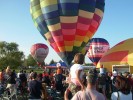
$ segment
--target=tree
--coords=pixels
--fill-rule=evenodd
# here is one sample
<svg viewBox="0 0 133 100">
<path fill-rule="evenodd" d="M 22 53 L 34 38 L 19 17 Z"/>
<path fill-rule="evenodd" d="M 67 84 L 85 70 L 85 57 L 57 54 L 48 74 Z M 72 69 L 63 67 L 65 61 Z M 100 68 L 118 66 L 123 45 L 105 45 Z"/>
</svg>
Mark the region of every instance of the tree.
<svg viewBox="0 0 133 100">
<path fill-rule="evenodd" d="M 9 43 L 8 43 L 4 41 L 0 42 L 0 65 L 1 63 L 0 67 L 4 68 L 8 66 L 10 66 L 12 68 L 17 68 L 17 67 L 22 65 L 24 58 L 24 53 L 20 51 L 19 52 L 18 46 L 19 45 L 13 42 Z"/>
<path fill-rule="evenodd" d="M 89 66 L 94 66 L 94 64 L 92 63 L 87 63 L 84 65 Z"/>
<path fill-rule="evenodd" d="M 50 66 L 50 64 L 54 64 L 56 62 L 52 59 L 49 64 Z"/>
<path fill-rule="evenodd" d="M 26 58 L 27 64 L 27 66 L 37 66 L 37 62 L 35 61 L 31 55 L 28 55 L 27 60 Z"/>
<path fill-rule="evenodd" d="M 5 56 L 6 52 L 6 47 L 7 43 L 4 41 L 2 42 L 0 42 L 0 58 L 3 58 Z"/>
</svg>

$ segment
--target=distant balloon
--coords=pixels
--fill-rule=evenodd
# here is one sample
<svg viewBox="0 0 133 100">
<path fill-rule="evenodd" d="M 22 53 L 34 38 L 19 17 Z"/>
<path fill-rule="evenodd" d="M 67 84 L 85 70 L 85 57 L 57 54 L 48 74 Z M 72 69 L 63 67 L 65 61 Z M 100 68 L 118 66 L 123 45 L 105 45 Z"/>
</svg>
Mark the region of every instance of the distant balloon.
<svg viewBox="0 0 133 100">
<path fill-rule="evenodd" d="M 97 68 L 100 68 L 101 65 L 104 65 L 104 69 L 105 67 L 108 72 L 112 72 L 112 65 L 130 65 L 131 68 L 130 71 L 131 72 L 133 73 L 133 38 L 131 38 L 120 42 L 114 46 L 109 50 L 108 51 L 108 52 L 104 54 L 104 55 L 99 61 L 97 65 Z M 124 69 L 123 70 L 124 72 Z"/>
<path fill-rule="evenodd" d="M 102 20 L 104 11 L 105 1 L 106 0 L 31 0 L 30 3 L 30 10 L 32 17 L 34 23 L 37 28 L 41 34 L 47 41 L 50 45 L 57 53 L 61 58 L 67 65 L 70 65 L 74 57 L 74 55 L 82 50 L 88 42 L 90 38 L 94 35 L 100 24 Z"/>
<path fill-rule="evenodd" d="M 105 53 L 109 50 L 110 47 L 108 41 L 102 38 L 92 38 L 89 42 L 89 46 L 87 54 L 88 58 L 92 61 L 94 65 L 97 65 L 98 62 L 104 54 Z"/>
<path fill-rule="evenodd" d="M 46 57 L 47 57 L 49 50 L 48 46 L 44 44 L 39 43 L 32 45 L 32 46 L 30 50 L 32 56 L 37 62 L 37 64 L 41 66 L 41 64 L 43 64 Z"/>
</svg>

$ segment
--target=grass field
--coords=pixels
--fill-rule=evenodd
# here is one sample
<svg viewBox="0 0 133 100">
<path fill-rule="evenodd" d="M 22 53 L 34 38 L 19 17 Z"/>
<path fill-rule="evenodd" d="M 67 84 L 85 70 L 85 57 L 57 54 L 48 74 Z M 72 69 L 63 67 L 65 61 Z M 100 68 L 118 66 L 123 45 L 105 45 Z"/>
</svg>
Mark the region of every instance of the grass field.
<svg viewBox="0 0 133 100">
<path fill-rule="evenodd" d="M 27 72 L 28 73 L 32 70 L 35 72 L 40 73 L 41 73 L 45 70 L 43 69 L 39 69 L 35 68 L 35 69 L 14 69 L 16 72 L 17 73 L 21 70 L 23 70 Z"/>
</svg>

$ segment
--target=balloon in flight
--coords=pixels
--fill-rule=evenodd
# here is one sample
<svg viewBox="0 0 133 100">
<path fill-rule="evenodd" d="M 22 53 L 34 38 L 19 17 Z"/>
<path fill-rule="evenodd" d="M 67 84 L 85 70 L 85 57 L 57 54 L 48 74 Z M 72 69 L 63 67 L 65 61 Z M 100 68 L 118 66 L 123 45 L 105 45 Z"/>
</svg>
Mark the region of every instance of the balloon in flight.
<svg viewBox="0 0 133 100">
<path fill-rule="evenodd" d="M 49 49 L 47 45 L 40 43 L 39 43 L 32 45 L 32 46 L 30 50 L 32 57 L 37 61 L 38 65 L 42 65 L 43 64 L 45 59 L 47 56 L 49 52 Z"/>
<path fill-rule="evenodd" d="M 89 46 L 87 54 L 88 58 L 92 61 L 94 65 L 97 65 L 98 62 L 104 54 L 105 53 L 109 50 L 110 47 L 108 41 L 103 38 L 92 38 L 89 42 Z"/>
</svg>

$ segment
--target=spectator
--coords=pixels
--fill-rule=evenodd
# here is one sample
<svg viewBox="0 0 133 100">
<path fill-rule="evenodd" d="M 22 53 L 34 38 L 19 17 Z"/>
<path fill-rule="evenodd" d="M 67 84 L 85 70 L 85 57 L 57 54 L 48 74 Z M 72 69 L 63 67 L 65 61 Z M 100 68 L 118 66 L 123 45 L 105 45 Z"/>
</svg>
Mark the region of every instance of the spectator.
<svg viewBox="0 0 133 100">
<path fill-rule="evenodd" d="M 16 77 L 16 74 L 14 72 L 13 73 L 9 67 L 6 69 L 6 74 L 8 75 L 7 78 L 7 87 L 5 88 L 9 88 L 10 92 L 10 94 L 16 94 L 16 79 L 15 81 Z"/>
<path fill-rule="evenodd" d="M 73 96 L 72 100 L 105 100 L 105 98 L 103 94 L 99 93 L 96 89 L 97 74 L 97 73 L 96 69 L 90 69 L 86 78 L 87 78 L 87 87 L 85 91 L 79 91 Z M 64 96 L 65 100 L 68 100 L 67 95 L 67 91 L 69 92 L 69 90 L 67 90 L 66 93 L 65 92 L 66 96 L 65 97 Z"/>
<path fill-rule="evenodd" d="M 20 81 L 21 79 L 22 88 L 26 87 L 27 85 L 27 79 L 26 75 L 23 71 L 22 69 L 22 73 L 19 75 Z"/>
<path fill-rule="evenodd" d="M 105 92 L 106 88 L 106 84 L 107 80 L 106 82 L 106 77 L 105 73 L 100 73 L 98 77 L 98 91 L 102 93 L 106 96 Z"/>
<path fill-rule="evenodd" d="M 117 92 L 113 92 L 111 96 L 111 99 L 114 100 L 133 100 L 132 98 L 132 94 L 130 90 L 131 88 L 131 86 L 128 80 L 129 79 L 127 79 L 123 77 L 117 76 L 115 82 L 115 87 L 116 87 L 118 91 Z"/>
<path fill-rule="evenodd" d="M 28 85 L 28 89 L 30 93 L 29 94 L 29 100 L 41 100 L 41 96 L 42 92 L 41 94 L 42 86 L 41 82 L 37 81 L 37 73 L 35 72 L 33 72 L 31 78 L 32 76 L 32 80 L 30 81 Z"/>
<path fill-rule="evenodd" d="M 49 75 L 45 70 L 44 72 L 43 70 L 42 77 L 48 77 Z"/>
<path fill-rule="evenodd" d="M 62 71 L 61 64 L 59 63 L 56 64 L 57 68 L 57 72 L 55 73 L 62 74 L 63 70 Z"/>
<path fill-rule="evenodd" d="M 37 77 L 38 77 L 38 81 L 41 82 L 42 82 L 42 73 L 39 73 Z"/>
<path fill-rule="evenodd" d="M 32 78 L 33 70 L 32 70 L 28 73 L 27 78 L 27 80 L 28 82 L 32 80 Z"/>
<path fill-rule="evenodd" d="M 50 86 L 51 84 L 50 77 L 49 79 L 49 75 L 45 70 L 42 74 L 42 78 L 46 80 L 47 85 Z"/>
<path fill-rule="evenodd" d="M 41 95 L 42 100 L 47 100 L 48 94 L 46 90 L 47 83 L 46 82 L 45 78 L 43 78 L 42 81 L 42 97 Z"/>
<path fill-rule="evenodd" d="M 111 74 L 112 73 L 108 72 L 106 74 L 106 95 L 109 99 L 111 95 L 110 94 L 112 90 L 111 89 L 112 83 L 111 78 Z"/>
<path fill-rule="evenodd" d="M 3 68 L 0 73 L 0 83 L 2 83 L 3 85 L 4 81 L 4 75 L 5 73 Z"/>
<path fill-rule="evenodd" d="M 82 89 L 83 91 L 84 87 L 83 80 L 84 71 L 83 73 L 83 68 L 82 64 L 84 63 L 84 55 L 81 53 L 77 53 L 74 57 L 74 63 L 75 63 L 70 69 L 70 71 L 69 78 L 71 82 L 69 83 L 68 90 L 71 91 L 72 95 L 73 95 L 77 92 Z"/>
<path fill-rule="evenodd" d="M 112 92 L 118 91 L 116 87 L 115 86 L 115 82 L 116 78 L 118 75 L 117 71 L 114 70 L 112 74 L 113 74 L 111 78 L 112 82 L 112 90 L 111 88 Z"/>
<path fill-rule="evenodd" d="M 58 71 L 56 72 L 58 73 L 54 76 L 55 78 L 55 86 L 56 90 L 63 92 L 63 83 L 62 85 L 63 77 L 62 72 Z M 56 69 L 58 70 L 60 69 Z"/>
<path fill-rule="evenodd" d="M 19 74 L 23 74 L 22 73 L 21 69 L 17 74 L 17 78 L 20 78 L 19 76 L 21 75 Z"/>
</svg>

